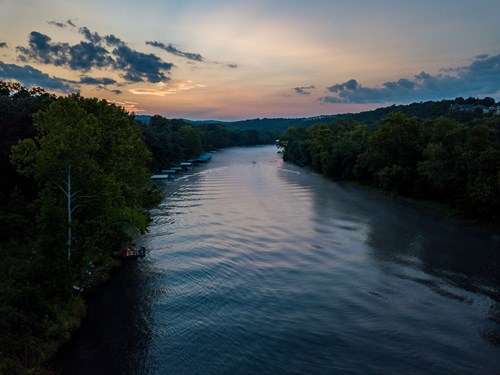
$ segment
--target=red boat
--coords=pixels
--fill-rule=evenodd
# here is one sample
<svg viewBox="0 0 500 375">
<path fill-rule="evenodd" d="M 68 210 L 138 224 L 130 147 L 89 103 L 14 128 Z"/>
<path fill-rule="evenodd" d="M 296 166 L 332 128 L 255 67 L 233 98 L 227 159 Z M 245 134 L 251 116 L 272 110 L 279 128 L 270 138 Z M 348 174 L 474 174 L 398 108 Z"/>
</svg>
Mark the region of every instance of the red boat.
<svg viewBox="0 0 500 375">
<path fill-rule="evenodd" d="M 139 257 L 143 258 L 146 254 L 146 250 L 145 247 L 141 247 L 138 249 L 134 246 L 133 246 L 127 244 L 123 245 L 122 245 L 120 249 L 116 250 L 113 252 L 113 256 L 120 259 L 135 259 Z"/>
</svg>

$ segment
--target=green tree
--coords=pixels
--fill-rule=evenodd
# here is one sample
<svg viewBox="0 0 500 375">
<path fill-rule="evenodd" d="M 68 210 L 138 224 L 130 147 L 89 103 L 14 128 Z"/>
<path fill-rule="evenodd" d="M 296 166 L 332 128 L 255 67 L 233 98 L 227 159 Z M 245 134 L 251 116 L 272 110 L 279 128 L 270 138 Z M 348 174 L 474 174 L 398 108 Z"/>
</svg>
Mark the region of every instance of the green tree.
<svg viewBox="0 0 500 375">
<path fill-rule="evenodd" d="M 500 207 L 499 202 L 500 198 L 500 145 L 497 141 L 496 130 L 486 125 L 478 124 L 469 129 L 469 133 L 465 145 L 465 158 L 467 182 L 465 187 L 464 202 L 464 206 L 467 212 L 473 216 L 487 217 L 493 219 L 498 219 Z"/>
<path fill-rule="evenodd" d="M 60 98 L 45 111 L 37 113 L 34 117 L 35 125 L 38 134 L 35 138 L 21 141 L 13 148 L 12 159 L 20 173 L 34 177 L 40 187 L 39 210 L 39 232 L 40 245 L 51 261 L 64 259 L 64 245 L 66 236 L 66 198 L 59 188 L 67 179 L 68 165 L 71 164 L 74 205 L 80 205 L 74 213 L 73 227 L 75 248 L 75 267 L 82 270 L 90 259 L 95 262 L 103 261 L 109 254 L 114 243 L 122 241 L 145 229 L 148 222 L 148 214 L 143 207 L 146 201 L 149 181 L 146 165 L 150 160 L 150 155 L 142 139 L 133 117 L 120 108 L 96 99 L 85 99 L 77 94 Z"/>
<path fill-rule="evenodd" d="M 309 136 L 307 132 L 307 128 L 300 126 L 293 126 L 288 128 L 285 134 L 281 139 L 282 143 L 286 144 L 285 150 L 282 158 L 286 161 L 290 161 L 300 166 L 307 166 L 311 164 L 310 141 Z"/>
<path fill-rule="evenodd" d="M 179 131 L 179 137 L 182 153 L 182 159 L 187 159 L 191 158 L 196 157 L 201 154 L 203 150 L 201 136 L 199 131 L 191 125 L 186 124 L 182 125 Z"/>
<path fill-rule="evenodd" d="M 321 173 L 326 176 L 334 174 L 335 162 L 332 153 L 332 149 L 334 146 L 334 135 L 331 127 L 324 124 L 315 125 L 307 129 L 308 137 L 310 140 L 310 146 L 309 150 L 311 157 L 311 163 L 310 165 L 312 169 Z"/>
<path fill-rule="evenodd" d="M 39 88 L 27 89 L 19 84 L 0 81 L 0 169 L 2 173 L 0 180 L 0 242 L 9 241 L 10 238 L 21 238 L 32 235 L 34 219 L 29 209 L 29 205 L 36 197 L 37 192 L 36 186 L 31 179 L 19 175 L 11 164 L 9 155 L 11 147 L 21 139 L 35 137 L 35 131 L 33 124 L 32 115 L 39 110 L 45 109 L 55 100 L 55 96 L 47 93 Z"/>
<path fill-rule="evenodd" d="M 407 195 L 412 192 L 417 173 L 417 163 L 422 157 L 421 134 L 421 128 L 418 119 L 414 117 L 410 119 L 401 113 L 393 113 L 385 118 L 381 125 L 369 138 L 366 150 L 359 156 L 356 171 L 359 178 L 367 178 L 372 181 L 380 187 L 400 194 Z"/>
</svg>

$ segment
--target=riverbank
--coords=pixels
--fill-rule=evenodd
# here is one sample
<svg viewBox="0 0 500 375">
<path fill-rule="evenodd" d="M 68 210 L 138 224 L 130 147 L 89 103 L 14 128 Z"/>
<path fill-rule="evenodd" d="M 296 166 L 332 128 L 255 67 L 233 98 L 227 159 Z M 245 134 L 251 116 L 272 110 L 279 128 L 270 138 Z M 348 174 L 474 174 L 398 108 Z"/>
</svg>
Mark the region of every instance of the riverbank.
<svg viewBox="0 0 500 375">
<path fill-rule="evenodd" d="M 122 262 L 116 259 L 111 258 L 106 262 L 93 268 L 92 272 L 79 287 L 75 286 L 74 289 L 75 295 L 69 299 L 66 303 L 54 306 L 53 310 L 57 315 L 57 324 L 58 328 L 54 326 L 51 337 L 47 337 L 45 341 L 39 343 L 38 350 L 39 353 L 31 353 L 30 356 L 34 357 L 38 357 L 38 365 L 27 369 L 29 374 L 38 375 L 52 375 L 58 373 L 56 364 L 57 359 L 72 341 L 75 335 L 77 335 L 83 324 L 88 317 L 89 311 L 88 307 L 92 300 L 104 289 L 108 286 L 114 276 L 119 272 L 122 267 Z"/>
<path fill-rule="evenodd" d="M 52 328 L 46 327 L 49 332 L 43 341 L 39 342 L 37 348 L 37 352 L 28 353 L 32 362 L 37 364 L 23 370 L 19 369 L 20 373 L 26 371 L 30 374 L 37 375 L 49 375 L 58 373 L 54 368 L 54 364 L 60 354 L 71 341 L 80 328 L 87 317 L 89 301 L 94 297 L 94 295 L 107 286 L 116 272 L 121 268 L 122 263 L 115 259 L 111 258 L 107 261 L 94 267 L 81 284 L 73 287 L 74 295 L 67 301 L 63 303 L 53 303 L 52 310 L 56 318 Z M 3 366 L 12 369 L 17 366 L 13 363 L 9 364 L 7 361 Z"/>
<path fill-rule="evenodd" d="M 91 373 L 102 374 L 115 374 L 124 373 L 123 369 L 114 366 L 116 353 L 132 355 L 142 345 L 135 330 L 137 329 L 137 320 L 141 318 L 140 310 L 148 307 L 147 302 L 140 299 L 142 269 L 147 261 L 140 259 L 121 262 L 120 266 L 112 270 L 109 280 L 97 287 L 85 296 L 85 302 L 87 307 L 86 314 L 81 323 L 80 327 L 73 332 L 70 340 L 62 346 L 45 368 L 51 374 L 87 374 Z M 87 371 L 89 365 L 99 367 L 99 371 Z M 74 352 L 78 353 L 78 358 L 74 357 Z M 122 337 L 127 331 L 126 338 Z M 92 344 L 88 345 L 89 340 Z"/>
<path fill-rule="evenodd" d="M 402 202 L 419 208 L 428 213 L 446 218 L 453 221 L 473 226 L 477 228 L 495 232 L 500 234 L 500 223 L 485 221 L 487 220 L 474 219 L 468 218 L 455 208 L 449 205 L 440 202 L 428 200 L 406 197 L 393 193 L 387 191 L 372 185 L 363 184 L 358 181 L 352 180 L 343 180 L 342 183 L 348 184 L 356 187 L 368 192 L 372 192 L 382 196 L 389 197 L 399 202 Z"/>
</svg>

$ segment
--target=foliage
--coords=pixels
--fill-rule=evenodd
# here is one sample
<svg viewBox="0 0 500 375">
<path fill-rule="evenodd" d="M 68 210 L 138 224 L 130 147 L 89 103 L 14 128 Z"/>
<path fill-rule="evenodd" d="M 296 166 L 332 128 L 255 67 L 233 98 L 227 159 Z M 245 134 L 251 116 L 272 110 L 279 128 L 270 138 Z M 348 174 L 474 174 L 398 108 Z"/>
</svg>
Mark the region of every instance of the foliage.
<svg viewBox="0 0 500 375">
<path fill-rule="evenodd" d="M 469 217 L 496 223 L 500 222 L 500 153 L 499 118 L 479 115 L 465 123 L 458 122 L 455 116 L 420 120 L 416 117 L 409 117 L 399 112 L 390 114 L 375 127 L 371 128 L 353 121 L 338 120 L 332 123 L 325 123 L 308 127 L 290 127 L 280 139 L 280 144 L 284 149 L 284 159 L 302 166 L 308 166 L 326 176 L 336 179 L 354 179 L 403 196 L 445 203 Z"/>
<path fill-rule="evenodd" d="M 0 169 L 2 173 L 0 180 L 0 242 L 4 241 L 13 236 L 21 237 L 32 228 L 33 218 L 30 214 L 28 205 L 37 195 L 36 185 L 28 178 L 20 177 L 11 164 L 9 156 L 11 146 L 19 140 L 35 136 L 35 131 L 32 120 L 32 114 L 39 110 L 45 109 L 55 100 L 55 96 L 47 93 L 39 88 L 27 89 L 16 83 L 9 83 L 0 81 L 0 135 Z"/>
<path fill-rule="evenodd" d="M 417 164 L 421 157 L 421 144 L 420 146 L 421 130 L 417 118 L 408 118 L 400 113 L 393 113 L 386 118 L 382 123 L 379 128 L 370 134 L 367 147 L 365 151 L 359 155 L 356 173 L 361 179 L 365 178 L 379 187 L 403 195 L 408 195 L 412 192 L 412 188 L 415 178 Z"/>
<path fill-rule="evenodd" d="M 51 239 L 65 232 L 64 228 L 67 223 L 63 220 L 54 220 L 54 215 L 60 219 L 66 205 L 66 198 L 59 189 L 71 174 L 71 182 L 74 187 L 75 201 L 79 206 L 75 213 L 74 225 L 76 252 L 82 254 L 91 251 L 99 258 L 108 254 L 99 254 L 99 248 L 109 249 L 117 242 L 123 241 L 137 233 L 145 230 L 148 222 L 148 213 L 143 210 L 149 174 L 146 165 L 152 160 L 149 152 L 143 142 L 133 117 L 127 114 L 123 109 L 96 99 L 85 99 L 77 95 L 60 98 L 45 111 L 38 112 L 34 117 L 35 125 L 38 135 L 33 139 L 22 140 L 12 149 L 12 160 L 22 175 L 33 176 L 40 189 L 39 205 L 40 209 L 39 224 L 45 234 L 50 233 Z"/>
<path fill-rule="evenodd" d="M 149 219 L 148 209 L 158 202 L 160 196 L 150 181 L 148 167 L 153 160 L 134 118 L 121 108 L 101 100 L 84 98 L 75 94 L 64 97 L 56 98 L 38 89 L 27 90 L 18 85 L 1 83 L 0 88 L 0 116 L 3 128 L 9 136 L 4 140 L 0 162 L 5 163 L 10 151 L 10 158 L 17 171 L 5 167 L 12 179 L 1 185 L 0 217 L 10 232 L 1 231 L 0 248 L 2 259 L 0 271 L 0 373 L 24 373 L 38 368 L 67 340 L 85 313 L 85 306 L 80 296 L 74 294 L 73 286 L 89 285 L 89 278 L 103 277 L 95 271 L 109 266 L 113 246 L 127 240 L 146 229 Z M 67 190 L 70 176 L 73 206 L 72 221 L 72 255 L 69 262 L 67 245 L 68 221 L 67 199 L 61 190 Z M 189 133 L 184 142 L 190 142 Z"/>
<path fill-rule="evenodd" d="M 153 156 L 156 169 L 164 169 L 179 162 L 199 156 L 203 152 L 233 146 L 252 146 L 260 144 L 273 144 L 280 133 L 276 130 L 262 129 L 242 129 L 234 127 L 230 130 L 222 124 L 213 123 L 194 125 L 183 120 L 173 119 L 167 119 L 156 114 L 150 118 L 148 123 L 139 122 L 139 126 L 146 144 Z"/>
</svg>

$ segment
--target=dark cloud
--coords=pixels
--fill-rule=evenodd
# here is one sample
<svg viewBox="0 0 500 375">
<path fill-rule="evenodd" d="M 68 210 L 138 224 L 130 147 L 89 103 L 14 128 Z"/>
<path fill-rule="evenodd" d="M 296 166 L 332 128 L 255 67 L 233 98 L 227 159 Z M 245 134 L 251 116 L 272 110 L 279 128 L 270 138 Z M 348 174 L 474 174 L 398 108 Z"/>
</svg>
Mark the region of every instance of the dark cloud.
<svg viewBox="0 0 500 375">
<path fill-rule="evenodd" d="M 23 62 L 32 61 L 59 66 L 67 64 L 68 60 L 67 56 L 69 49 L 69 45 L 65 43 L 52 43 L 51 38 L 46 35 L 34 31 L 29 34 L 29 48 L 21 47 L 16 47 L 19 54 L 18 58 Z"/>
<path fill-rule="evenodd" d="M 233 63 L 228 63 L 230 64 L 226 64 L 226 67 L 231 69 L 235 69 L 238 68 L 238 65 Z"/>
<path fill-rule="evenodd" d="M 129 81 L 136 82 L 145 81 L 155 83 L 162 81 L 167 81 L 171 78 L 166 77 L 164 73 L 165 71 L 169 71 L 173 66 L 173 64 L 162 61 L 160 58 L 153 54 L 146 54 L 133 50 L 124 44 L 112 50 L 115 57 L 115 67 L 124 71 L 123 77 Z"/>
<path fill-rule="evenodd" d="M 66 24 L 60 22 L 52 21 L 47 21 L 48 24 L 53 25 L 60 28 L 65 28 L 66 26 Z"/>
<path fill-rule="evenodd" d="M 478 56 L 470 65 L 464 67 L 441 70 L 447 73 L 434 75 L 422 72 L 411 79 L 402 78 L 396 81 L 386 82 L 377 87 L 364 87 L 354 79 L 328 87 L 328 91 L 334 95 L 321 98 L 326 103 L 371 103 L 404 102 L 453 98 L 459 96 L 494 96 L 499 94 L 500 70 L 500 54 L 495 56 L 483 55 Z"/>
<path fill-rule="evenodd" d="M 103 36 L 106 43 L 110 46 L 114 46 L 125 45 L 125 44 L 123 41 L 112 34 L 110 35 Z"/>
<path fill-rule="evenodd" d="M 77 44 L 71 46 L 66 43 L 53 43 L 49 36 L 34 31 L 30 33 L 28 48 L 22 47 L 16 47 L 19 54 L 18 58 L 24 62 L 32 61 L 59 66 L 66 66 L 73 70 L 79 70 L 85 72 L 94 67 L 99 68 L 109 67 L 113 65 L 113 60 L 106 49 L 96 44 L 83 41 Z"/>
<path fill-rule="evenodd" d="M 69 18 L 67 21 L 67 24 L 71 26 L 72 27 L 76 27 L 76 26 Z"/>
<path fill-rule="evenodd" d="M 328 88 L 329 91 L 335 93 L 340 92 L 346 90 L 356 90 L 358 87 L 358 83 L 357 81 L 353 79 L 341 84 L 336 84 Z"/>
<path fill-rule="evenodd" d="M 28 65 L 22 66 L 14 64 L 6 64 L 0 61 L 0 78 L 7 80 L 15 80 L 21 82 L 25 87 L 40 86 L 47 89 L 59 90 L 65 92 L 72 92 L 76 91 L 75 82 L 74 82 L 51 76 L 43 72 Z"/>
<path fill-rule="evenodd" d="M 0 42 L 0 48 L 7 48 L 7 43 L 5 42 Z"/>
<path fill-rule="evenodd" d="M 118 89 L 110 89 L 105 86 L 106 85 L 99 84 L 95 87 L 98 91 L 99 90 L 110 92 L 115 94 L 118 95 L 122 94 L 122 91 Z"/>
<path fill-rule="evenodd" d="M 91 84 L 100 85 L 107 85 L 116 84 L 116 80 L 109 78 L 95 78 L 87 76 L 82 76 L 80 80 L 81 85 L 82 84 L 88 84 L 93 85 Z"/>
<path fill-rule="evenodd" d="M 101 43 L 103 39 L 99 34 L 95 32 L 93 33 L 86 27 L 81 27 L 80 29 L 79 27 L 79 32 L 90 42 L 94 44 L 99 44 Z"/>
<path fill-rule="evenodd" d="M 171 44 L 165 45 L 164 43 L 153 41 L 146 41 L 146 45 L 150 45 L 154 47 L 159 48 L 168 52 L 174 55 L 189 59 L 190 60 L 201 62 L 205 60 L 204 59 L 201 54 L 185 52 L 178 49 Z"/>
<path fill-rule="evenodd" d="M 292 89 L 296 92 L 295 93 L 302 95 L 310 95 L 312 90 L 316 88 L 314 85 L 309 85 L 311 86 L 303 87 L 296 87 Z"/>
<path fill-rule="evenodd" d="M 95 32 L 90 31 L 87 27 L 81 27 L 78 31 L 84 36 L 86 40 L 73 45 L 66 43 L 56 43 L 48 36 L 35 31 L 30 33 L 28 47 L 17 47 L 19 61 L 27 62 L 31 61 L 58 66 L 64 66 L 76 71 L 87 72 L 93 68 L 119 70 L 120 75 L 127 80 L 133 82 L 145 81 L 154 83 L 170 79 L 164 74 L 172 69 L 173 64 L 164 61 L 154 54 L 145 54 L 129 48 L 125 42 L 113 35 L 102 36 Z"/>
<path fill-rule="evenodd" d="M 111 67 L 113 64 L 113 60 L 106 49 L 98 45 L 82 41 L 78 44 L 74 45 L 70 47 L 67 62 L 68 66 L 73 70 L 79 70 L 84 72 L 88 71 L 92 68 L 100 68 Z"/>
</svg>

